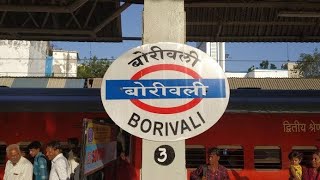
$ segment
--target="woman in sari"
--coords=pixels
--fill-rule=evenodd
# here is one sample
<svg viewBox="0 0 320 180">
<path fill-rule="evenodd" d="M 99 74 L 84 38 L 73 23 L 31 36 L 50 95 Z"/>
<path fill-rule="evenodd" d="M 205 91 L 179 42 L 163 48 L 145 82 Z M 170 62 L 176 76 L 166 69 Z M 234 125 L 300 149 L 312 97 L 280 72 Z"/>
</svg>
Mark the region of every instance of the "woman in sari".
<svg viewBox="0 0 320 180">
<path fill-rule="evenodd" d="M 311 163 L 311 167 L 303 169 L 303 180 L 320 180 L 320 150 L 318 150 L 313 153 Z"/>
</svg>

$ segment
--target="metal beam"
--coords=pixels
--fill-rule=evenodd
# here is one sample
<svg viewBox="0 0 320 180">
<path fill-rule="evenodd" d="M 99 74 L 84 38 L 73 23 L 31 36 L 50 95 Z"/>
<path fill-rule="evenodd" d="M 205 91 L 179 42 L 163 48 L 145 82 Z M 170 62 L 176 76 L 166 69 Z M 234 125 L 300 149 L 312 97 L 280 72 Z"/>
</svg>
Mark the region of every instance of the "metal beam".
<svg viewBox="0 0 320 180">
<path fill-rule="evenodd" d="M 7 11 L 3 12 L 0 20 L 0 26 L 2 24 L 6 16 L 7 12 L 5 12 Z"/>
<path fill-rule="evenodd" d="M 187 36 L 187 40 L 196 41 L 207 41 L 226 42 L 263 42 L 261 41 L 270 42 L 320 42 L 320 36 L 223 36 L 215 37 L 197 36 Z"/>
<path fill-rule="evenodd" d="M 122 12 L 126 9 L 132 4 L 130 3 L 126 2 L 123 4 L 110 16 L 97 26 L 93 31 L 95 34 L 98 32 L 108 24 L 111 22 L 121 14 L 121 12 Z"/>
<path fill-rule="evenodd" d="M 17 40 L 41 40 L 60 41 L 85 41 L 100 42 L 104 42 L 108 41 L 113 42 L 121 42 L 124 40 L 140 41 L 143 38 L 139 37 L 94 37 L 94 38 L 90 36 L 59 36 L 55 35 L 51 36 L 50 35 L 40 36 L 42 35 L 34 36 L 25 36 L 15 37 L 8 35 L 0 35 L 0 39 Z"/>
<path fill-rule="evenodd" d="M 48 18 L 50 14 L 49 12 L 47 13 L 46 13 L 45 17 L 42 23 L 41 28 L 43 28 L 47 22 Z"/>
<path fill-rule="evenodd" d="M 234 21 L 220 22 L 216 21 L 214 22 L 187 22 L 187 26 L 216 26 L 221 24 L 222 25 L 226 26 L 235 25 L 246 25 L 244 26 L 251 25 L 289 25 L 302 26 L 306 26 L 317 25 L 320 23 L 318 22 L 313 22 L 299 21 L 301 22 L 293 21 L 267 21 L 263 22 L 259 21 L 244 21 L 242 22 L 238 21 Z"/>
<path fill-rule="evenodd" d="M 73 12 L 87 2 L 89 1 L 87 0 L 78 0 L 73 3 L 67 6 L 52 6 L 34 5 L 0 5 L 0 11 L 17 12 L 42 12 L 61 13 L 69 13 Z"/>
<path fill-rule="evenodd" d="M 71 23 L 73 19 L 73 18 L 72 14 L 69 19 L 65 25 L 66 28 L 68 28 Z M 78 10 L 77 9 L 74 13 L 74 15 L 76 15 L 81 11 Z"/>
<path fill-rule="evenodd" d="M 34 34 L 35 33 L 42 34 L 46 34 L 71 35 L 75 35 L 73 34 L 80 35 L 89 35 L 93 36 L 89 39 L 93 39 L 97 37 L 91 35 L 98 32 L 104 27 L 121 14 L 122 10 L 123 11 L 131 5 L 131 3 L 125 3 L 115 11 L 112 15 L 107 18 L 92 31 L 93 30 L 76 30 L 62 29 L 58 29 L 57 24 L 58 26 L 58 22 L 56 22 L 56 18 L 55 18 L 54 14 L 52 14 L 53 22 L 54 25 L 57 29 L 41 29 L 21 28 L 0 28 L 0 32 L 13 32 L 26 33 L 30 33 Z M 81 27 L 79 23 L 73 13 L 71 13 L 72 18 L 75 20 L 79 28 L 81 29 Z M 48 18 L 49 14 L 47 13 L 43 23 L 42 22 L 42 26 L 44 25 Z M 29 13 L 28 12 L 29 16 L 26 20 L 25 23 L 31 18 L 32 19 L 31 13 Z M 64 36 L 60 38 L 64 39 Z M 84 38 L 87 39 L 87 38 L 88 37 Z M 74 38 L 69 38 L 72 39 Z"/>
<path fill-rule="evenodd" d="M 55 29 L 61 28 L 59 26 L 58 20 L 57 22 L 56 14 L 52 13 L 51 18 L 52 16 L 52 22 Z"/>
<path fill-rule="evenodd" d="M 27 33 L 36 34 L 34 33 L 43 34 L 63 34 L 70 35 L 74 34 L 79 35 L 88 35 L 92 33 L 92 31 L 88 30 L 78 30 L 60 29 L 41 29 L 23 28 L 0 28 L 0 32 L 10 32 L 25 33 L 29 34 Z"/>
<path fill-rule="evenodd" d="M 187 41 L 201 41 L 234 42 L 263 42 L 261 41 L 270 42 L 320 42 L 320 36 L 222 36 L 209 38 L 204 36 L 187 36 Z M 80 36 L 88 34 L 84 34 L 84 30 L 79 31 L 74 31 L 74 35 L 81 35 L 79 36 L 64 36 L 54 35 L 50 36 L 50 35 L 27 36 L 23 36 L 15 37 L 7 35 L 0 35 L 0 39 L 33 40 L 50 40 L 73 41 L 93 41 L 102 42 L 107 41 L 120 42 L 124 40 L 140 41 L 142 37 L 102 37 Z M 71 32 L 63 33 L 58 31 L 62 30 L 56 30 L 55 34 L 71 34 Z M 4 32 L 4 29 L 8 29 L 7 33 L 10 28 L 0 28 L 0 32 Z M 66 30 L 69 31 L 71 30 Z M 89 32 L 91 31 L 86 31 Z"/>
<path fill-rule="evenodd" d="M 26 24 L 31 18 L 29 15 L 22 24 L 21 26 L 24 27 Z"/>
<path fill-rule="evenodd" d="M 86 19 L 85 23 L 83 27 L 86 28 L 89 22 L 89 20 L 90 20 L 94 10 L 97 4 L 98 0 L 95 0 L 93 6 L 92 6 L 88 15 Z"/>
<path fill-rule="evenodd" d="M 43 12 L 60 13 L 69 13 L 69 9 L 67 7 L 49 6 L 30 6 L 12 5 L 0 5 L 0 11 L 17 12 Z"/>
<path fill-rule="evenodd" d="M 242 7 L 247 8 L 245 7 L 252 8 L 301 8 L 312 8 L 312 9 L 320 7 L 320 3 L 318 2 L 309 2 L 305 1 L 301 2 L 291 1 L 287 1 L 267 2 L 260 1 L 258 2 L 190 2 L 186 1 L 185 3 L 185 7 L 188 8 L 240 8 Z"/>
<path fill-rule="evenodd" d="M 39 28 L 39 26 L 35 19 L 33 17 L 31 13 L 29 12 L 28 14 L 36 27 Z"/>
<path fill-rule="evenodd" d="M 18 34 L 14 32 L 10 32 L 6 33 L 10 35 L 8 36 L 19 38 L 20 38 L 22 37 Z"/>
<path fill-rule="evenodd" d="M 221 22 L 218 26 L 218 30 L 216 36 L 218 38 L 220 36 L 222 29 L 223 24 L 222 26 Z"/>
<path fill-rule="evenodd" d="M 82 6 L 87 2 L 89 1 L 87 0 L 80 0 L 76 1 L 70 5 L 66 7 L 69 9 L 69 13 L 71 13 L 78 9 Z"/>
<path fill-rule="evenodd" d="M 82 28 L 77 18 L 76 17 L 72 12 L 71 15 L 77 25 L 79 29 L 83 29 Z"/>
</svg>

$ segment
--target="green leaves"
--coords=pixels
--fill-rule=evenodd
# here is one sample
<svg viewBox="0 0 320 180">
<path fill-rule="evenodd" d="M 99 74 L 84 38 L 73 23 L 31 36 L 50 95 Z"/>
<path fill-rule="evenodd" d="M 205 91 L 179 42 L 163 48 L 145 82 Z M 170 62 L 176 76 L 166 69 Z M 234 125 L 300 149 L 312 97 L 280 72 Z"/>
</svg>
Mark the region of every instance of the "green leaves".
<svg viewBox="0 0 320 180">
<path fill-rule="evenodd" d="M 268 69 L 269 63 L 269 61 L 267 60 L 263 60 L 260 64 L 260 69 Z"/>
<path fill-rule="evenodd" d="M 270 63 L 270 65 L 268 60 L 262 60 L 260 64 L 259 63 L 259 68 L 262 69 L 277 69 L 276 65 L 272 63 Z M 248 72 L 250 72 L 256 69 L 254 65 L 252 66 L 248 69 Z"/>
<path fill-rule="evenodd" d="M 91 59 L 85 59 L 84 62 L 77 66 L 77 77 L 82 78 L 102 78 L 109 67 L 111 65 L 112 61 L 107 59 L 99 59 L 95 56 Z"/>
<path fill-rule="evenodd" d="M 317 49 L 316 48 L 312 54 L 301 53 L 300 56 L 299 60 L 297 62 L 297 66 L 294 68 L 299 71 L 299 74 L 303 77 L 309 78 L 313 78 L 320 77 L 320 54 Z"/>
</svg>

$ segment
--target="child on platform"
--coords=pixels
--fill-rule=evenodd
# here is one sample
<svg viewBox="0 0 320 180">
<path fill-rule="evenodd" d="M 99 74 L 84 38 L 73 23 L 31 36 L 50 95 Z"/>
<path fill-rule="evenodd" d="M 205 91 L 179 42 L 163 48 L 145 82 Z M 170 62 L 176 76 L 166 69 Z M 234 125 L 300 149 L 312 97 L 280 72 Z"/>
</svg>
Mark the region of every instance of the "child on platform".
<svg viewBox="0 0 320 180">
<path fill-rule="evenodd" d="M 302 165 L 301 167 L 300 163 L 302 159 L 303 154 L 296 151 L 292 151 L 288 156 L 288 157 L 290 161 L 289 175 L 290 174 L 289 180 L 301 180 L 302 178 Z"/>
</svg>

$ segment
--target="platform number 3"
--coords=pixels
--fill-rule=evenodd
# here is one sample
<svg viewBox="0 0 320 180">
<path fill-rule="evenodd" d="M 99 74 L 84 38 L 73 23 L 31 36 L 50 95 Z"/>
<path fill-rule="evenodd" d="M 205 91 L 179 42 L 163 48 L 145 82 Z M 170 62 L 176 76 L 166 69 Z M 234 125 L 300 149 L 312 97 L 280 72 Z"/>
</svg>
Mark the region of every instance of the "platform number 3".
<svg viewBox="0 0 320 180">
<path fill-rule="evenodd" d="M 171 146 L 167 145 L 162 145 L 162 146 L 157 147 L 154 153 L 154 159 L 157 163 L 161 165 L 166 166 L 172 163 L 175 157 L 175 153 L 173 148 Z"/>
</svg>

